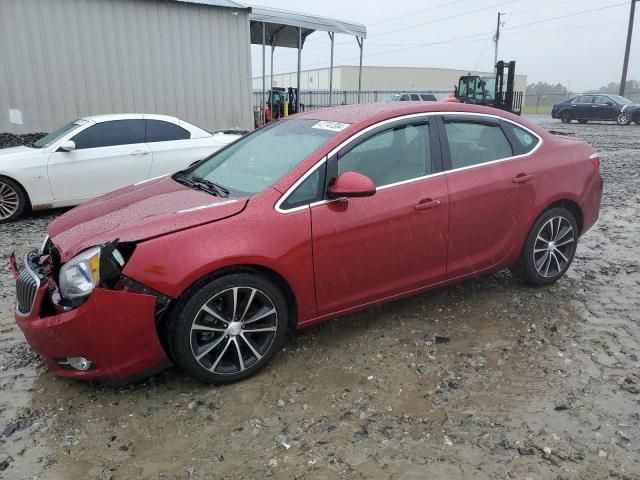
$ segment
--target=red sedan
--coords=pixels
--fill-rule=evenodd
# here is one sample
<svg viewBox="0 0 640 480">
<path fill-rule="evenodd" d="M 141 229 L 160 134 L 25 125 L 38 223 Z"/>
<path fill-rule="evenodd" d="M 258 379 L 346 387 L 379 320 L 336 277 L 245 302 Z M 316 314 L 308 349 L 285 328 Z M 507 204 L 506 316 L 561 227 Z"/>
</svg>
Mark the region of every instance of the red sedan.
<svg viewBox="0 0 640 480">
<path fill-rule="evenodd" d="M 18 276 L 16 319 L 32 348 L 45 358 L 55 375 L 81 379 L 129 380 L 150 374 L 174 363 L 204 382 L 230 382 L 247 377 L 263 367 L 283 345 L 287 331 L 383 302 L 513 266 L 532 285 L 548 285 L 563 277 L 573 260 L 578 240 L 598 219 L 603 186 L 598 158 L 590 144 L 553 134 L 518 117 L 486 107 L 439 103 L 388 103 L 311 111 L 285 119 L 251 133 L 188 170 L 121 189 L 66 213 L 48 226 L 48 238 L 40 251 L 27 254 Z"/>
</svg>

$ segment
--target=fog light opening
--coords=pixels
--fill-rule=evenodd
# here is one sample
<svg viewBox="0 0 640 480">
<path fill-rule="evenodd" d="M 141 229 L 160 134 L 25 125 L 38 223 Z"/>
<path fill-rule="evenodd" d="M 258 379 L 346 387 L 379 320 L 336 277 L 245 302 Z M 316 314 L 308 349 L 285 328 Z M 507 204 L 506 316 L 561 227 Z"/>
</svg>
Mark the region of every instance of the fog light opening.
<svg viewBox="0 0 640 480">
<path fill-rule="evenodd" d="M 79 371 L 86 371 L 92 368 L 93 365 L 91 361 L 83 357 L 67 357 L 65 361 L 58 362 L 63 366 L 67 366 Z"/>
</svg>

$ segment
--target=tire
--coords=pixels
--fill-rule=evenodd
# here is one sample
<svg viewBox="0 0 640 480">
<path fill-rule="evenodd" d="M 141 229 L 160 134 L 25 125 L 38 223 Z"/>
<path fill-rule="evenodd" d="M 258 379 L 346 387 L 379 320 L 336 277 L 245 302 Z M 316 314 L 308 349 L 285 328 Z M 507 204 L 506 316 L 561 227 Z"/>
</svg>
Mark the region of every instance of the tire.
<svg viewBox="0 0 640 480">
<path fill-rule="evenodd" d="M 619 124 L 617 125 L 625 126 L 629 125 L 632 121 L 632 113 L 622 112 L 620 113 L 619 113 L 615 121 Z"/>
<path fill-rule="evenodd" d="M 527 237 L 521 256 L 519 264 L 519 274 L 525 282 L 534 286 L 544 286 L 554 283 L 564 275 L 572 263 L 578 242 L 579 230 L 576 220 L 572 213 L 563 207 L 557 207 L 546 211 L 536 220 Z"/>
<path fill-rule="evenodd" d="M 219 384 L 235 382 L 250 376 L 265 366 L 283 345 L 289 325 L 289 310 L 285 297 L 278 287 L 260 274 L 237 273 L 212 279 L 201 284 L 176 304 L 167 332 L 167 339 L 171 354 L 178 366 L 200 381 Z"/>
<path fill-rule="evenodd" d="M 562 123 L 569 124 L 573 120 L 573 116 L 571 112 L 567 110 L 566 110 L 562 112 L 560 116 Z"/>
<path fill-rule="evenodd" d="M 589 121 L 587 120 L 579 120 L 577 121 L 581 124 L 585 124 Z"/>
<path fill-rule="evenodd" d="M 0 177 L 0 224 L 13 221 L 20 217 L 26 208 L 28 202 L 26 193 L 18 183 L 6 177 Z"/>
</svg>

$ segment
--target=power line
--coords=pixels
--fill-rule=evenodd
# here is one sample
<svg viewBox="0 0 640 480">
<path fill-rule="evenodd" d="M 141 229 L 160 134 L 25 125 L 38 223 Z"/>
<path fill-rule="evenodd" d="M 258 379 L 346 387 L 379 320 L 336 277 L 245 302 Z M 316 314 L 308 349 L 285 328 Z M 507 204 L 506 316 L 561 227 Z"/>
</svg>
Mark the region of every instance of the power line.
<svg viewBox="0 0 640 480">
<path fill-rule="evenodd" d="M 371 26 L 377 25 L 388 22 L 407 17 L 412 16 L 429 11 L 430 12 L 436 9 L 442 8 L 456 4 L 468 0 L 455 0 L 455 1 L 421 10 L 416 11 L 408 13 L 398 16 L 376 22 L 369 24 Z"/>
</svg>

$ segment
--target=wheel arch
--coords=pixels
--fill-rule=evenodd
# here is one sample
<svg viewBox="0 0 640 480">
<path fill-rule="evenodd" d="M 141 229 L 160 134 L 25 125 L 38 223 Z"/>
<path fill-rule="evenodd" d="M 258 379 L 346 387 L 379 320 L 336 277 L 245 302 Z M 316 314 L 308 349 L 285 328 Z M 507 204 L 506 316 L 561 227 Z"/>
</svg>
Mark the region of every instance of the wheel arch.
<svg viewBox="0 0 640 480">
<path fill-rule="evenodd" d="M 545 212 L 549 210 L 557 207 L 561 207 L 567 210 L 572 213 L 578 225 L 581 234 L 583 229 L 584 223 L 584 217 L 582 209 L 578 203 L 574 200 L 566 198 L 558 200 L 551 203 L 544 208 L 535 219 L 534 222 Z"/>
<path fill-rule="evenodd" d="M 169 309 L 156 324 L 157 333 L 166 354 L 172 359 L 170 350 L 167 343 L 167 328 L 170 320 L 174 314 L 176 306 L 204 284 L 221 277 L 233 274 L 244 273 L 258 275 L 265 277 L 276 285 L 282 292 L 286 299 L 289 310 L 289 329 L 292 330 L 296 328 L 298 311 L 297 306 L 297 300 L 292 287 L 282 274 L 273 269 L 263 265 L 246 263 L 248 264 L 236 264 L 225 266 L 200 277 L 187 286 L 173 302 Z"/>
</svg>

